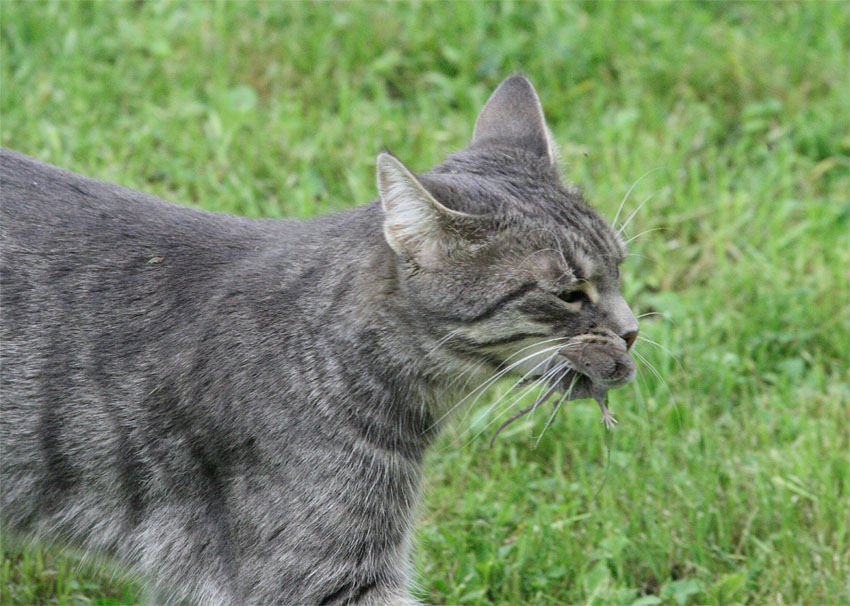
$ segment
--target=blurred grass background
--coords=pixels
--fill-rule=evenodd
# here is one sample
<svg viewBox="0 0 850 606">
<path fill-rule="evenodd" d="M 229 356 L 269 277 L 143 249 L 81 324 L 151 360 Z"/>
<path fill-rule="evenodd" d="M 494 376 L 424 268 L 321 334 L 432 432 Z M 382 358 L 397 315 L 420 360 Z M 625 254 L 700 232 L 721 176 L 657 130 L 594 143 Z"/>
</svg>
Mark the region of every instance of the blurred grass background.
<svg viewBox="0 0 850 606">
<path fill-rule="evenodd" d="M 468 142 L 478 110 L 502 77 L 521 69 L 534 81 L 563 156 L 564 172 L 609 219 L 632 186 L 621 220 L 648 200 L 626 229 L 634 239 L 624 273 L 626 296 L 642 319 L 642 340 L 636 350 L 645 359 L 636 383 L 610 395 L 621 425 L 606 436 L 594 403 L 571 403 L 537 443 L 544 415 L 515 424 L 488 449 L 492 418 L 481 404 L 460 418 L 431 454 L 417 535 L 417 596 L 431 604 L 847 604 L 850 561 L 848 498 L 850 190 L 850 7 L 847 2 L 496 3 L 46 2 L 4 0 L 0 5 L 0 137 L 3 145 L 75 171 L 198 207 L 253 216 L 310 217 L 374 199 L 374 157 L 384 145 L 420 172 Z M 6 543 L 0 573 L 0 604 L 136 604 L 137 586 L 106 567 L 83 563 L 56 548 L 24 548 Z M 487 398 L 503 394 L 507 384 L 493 388 Z"/>
</svg>

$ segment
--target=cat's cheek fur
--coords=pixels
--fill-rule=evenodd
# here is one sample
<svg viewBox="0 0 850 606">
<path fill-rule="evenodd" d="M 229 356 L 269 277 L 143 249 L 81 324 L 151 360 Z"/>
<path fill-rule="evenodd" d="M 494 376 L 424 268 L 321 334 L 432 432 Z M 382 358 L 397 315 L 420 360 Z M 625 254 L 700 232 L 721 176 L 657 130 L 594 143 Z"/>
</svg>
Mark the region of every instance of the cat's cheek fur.
<svg viewBox="0 0 850 606">
<path fill-rule="evenodd" d="M 512 351 L 516 343 L 548 336 L 551 332 L 550 326 L 545 323 L 535 322 L 515 314 L 504 313 L 504 317 L 498 317 L 479 322 L 470 326 L 462 326 L 457 329 L 459 334 L 469 341 L 485 348 L 489 351 Z"/>
</svg>

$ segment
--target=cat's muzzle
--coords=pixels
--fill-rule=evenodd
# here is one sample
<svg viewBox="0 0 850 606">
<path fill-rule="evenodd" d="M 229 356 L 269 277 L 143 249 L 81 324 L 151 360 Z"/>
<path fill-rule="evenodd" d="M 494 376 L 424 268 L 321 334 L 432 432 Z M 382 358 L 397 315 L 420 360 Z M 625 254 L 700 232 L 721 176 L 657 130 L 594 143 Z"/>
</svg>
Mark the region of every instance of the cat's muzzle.
<svg viewBox="0 0 850 606">
<path fill-rule="evenodd" d="M 559 353 L 558 357 L 566 359 L 569 369 L 565 374 L 555 375 L 559 378 L 555 387 L 558 392 L 567 395 L 569 400 L 599 397 L 609 390 L 624 385 L 633 379 L 636 372 L 635 365 L 624 344 L 608 340 L 572 343 L 564 347 Z"/>
</svg>

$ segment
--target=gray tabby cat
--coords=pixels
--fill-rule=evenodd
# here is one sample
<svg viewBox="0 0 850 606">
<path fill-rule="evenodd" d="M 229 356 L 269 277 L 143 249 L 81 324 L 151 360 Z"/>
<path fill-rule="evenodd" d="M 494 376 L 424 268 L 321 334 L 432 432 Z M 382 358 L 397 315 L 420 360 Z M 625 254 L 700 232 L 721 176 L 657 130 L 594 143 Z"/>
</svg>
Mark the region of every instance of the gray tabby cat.
<svg viewBox="0 0 850 606">
<path fill-rule="evenodd" d="M 625 256 L 624 244 L 608 223 L 582 201 L 578 190 L 562 184 L 538 97 L 527 79 L 515 74 L 500 85 L 479 115 L 471 145 L 424 174 L 415 175 L 389 152 L 377 156 L 379 201 L 311 221 L 247 219 L 183 208 L 135 191 L 89 179 L 9 151 L 0 153 L 2 169 L 2 518 L 6 531 L 43 540 L 70 541 L 93 553 L 109 553 L 175 596 L 204 604 L 410 604 L 408 554 L 423 454 L 464 392 L 455 386 L 507 372 L 543 381 L 569 398 L 596 396 L 610 425 L 602 395 L 634 377 L 629 351 L 639 328 L 619 291 L 619 265 Z"/>
</svg>

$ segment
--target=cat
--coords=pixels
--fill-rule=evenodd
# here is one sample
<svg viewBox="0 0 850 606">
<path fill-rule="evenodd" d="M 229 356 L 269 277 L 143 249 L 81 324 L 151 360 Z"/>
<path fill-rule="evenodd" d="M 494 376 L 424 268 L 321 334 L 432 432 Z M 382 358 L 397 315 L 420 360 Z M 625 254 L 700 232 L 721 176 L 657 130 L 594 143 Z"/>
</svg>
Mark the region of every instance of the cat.
<svg viewBox="0 0 850 606">
<path fill-rule="evenodd" d="M 463 396 L 460 379 L 512 375 L 540 381 L 567 399 L 596 397 L 607 426 L 614 421 L 604 404 L 604 392 L 632 380 L 635 370 L 629 351 L 638 333 L 637 321 L 619 292 L 624 243 L 612 227 L 583 201 L 579 189 L 561 182 L 554 147 L 536 91 L 524 75 L 514 74 L 498 86 L 476 120 L 471 144 L 425 174 L 415 174 L 387 150 L 377 156 L 378 199 L 368 204 L 308 221 L 241 218 L 181 207 L 135 191 L 76 175 L 8 150 L 0 152 L 2 186 L 2 413 L 0 417 L 3 528 L 18 535 L 75 544 L 92 553 L 109 553 L 173 598 L 217 606 L 244 604 L 415 604 L 409 591 L 411 532 L 424 453 Z"/>
</svg>

